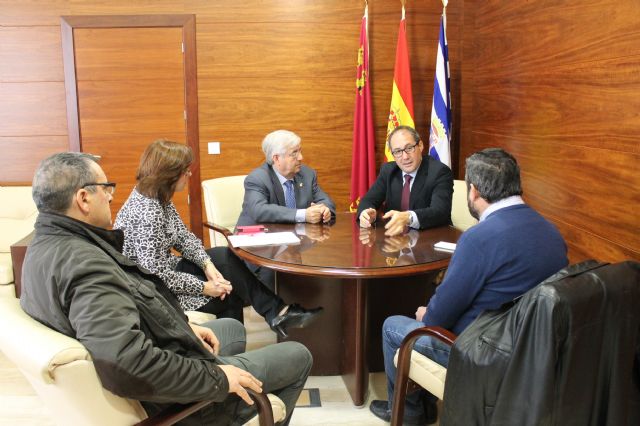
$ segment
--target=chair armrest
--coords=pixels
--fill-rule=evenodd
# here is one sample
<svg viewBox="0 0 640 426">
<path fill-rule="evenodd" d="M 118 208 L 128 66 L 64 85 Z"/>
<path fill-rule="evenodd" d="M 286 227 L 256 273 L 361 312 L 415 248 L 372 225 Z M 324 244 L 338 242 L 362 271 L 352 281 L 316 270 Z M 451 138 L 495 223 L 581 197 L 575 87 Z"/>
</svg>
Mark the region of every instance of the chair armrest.
<svg viewBox="0 0 640 426">
<path fill-rule="evenodd" d="M 411 353 L 415 343 L 420 337 L 429 336 L 433 337 L 449 345 L 453 345 L 457 337 L 456 335 L 445 329 L 440 327 L 425 326 L 411 331 L 403 340 L 399 349 L 395 385 L 395 390 L 393 398 L 393 409 L 391 423 L 392 426 L 402 424 L 404 408 L 404 399 L 405 399 L 411 360 Z"/>
<path fill-rule="evenodd" d="M 228 241 L 228 237 L 234 234 L 228 228 L 218 225 L 212 222 L 207 221 L 203 223 L 204 226 L 215 231 L 216 232 L 221 233 Z"/>
<path fill-rule="evenodd" d="M 274 421 L 272 408 L 271 403 L 268 397 L 265 393 L 258 393 L 250 389 L 246 389 L 249 394 L 256 404 L 256 408 L 258 412 L 260 426 L 274 426 Z"/>
<path fill-rule="evenodd" d="M 171 406 L 154 416 L 146 419 L 136 424 L 135 426 L 170 426 L 185 418 L 213 402 L 212 400 L 207 401 L 200 401 L 186 405 L 175 404 Z M 246 389 L 249 394 L 256 404 L 256 408 L 258 413 L 260 426 L 274 426 L 273 413 L 270 400 L 266 394 L 262 393 L 258 393 L 250 389 Z"/>
</svg>

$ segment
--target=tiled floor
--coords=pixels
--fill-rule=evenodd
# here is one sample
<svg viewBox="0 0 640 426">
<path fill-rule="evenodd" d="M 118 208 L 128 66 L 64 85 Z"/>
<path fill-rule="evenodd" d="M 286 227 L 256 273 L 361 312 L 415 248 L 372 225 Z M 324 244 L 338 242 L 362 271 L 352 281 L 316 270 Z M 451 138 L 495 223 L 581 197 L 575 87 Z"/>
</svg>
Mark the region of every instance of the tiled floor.
<svg viewBox="0 0 640 426">
<path fill-rule="evenodd" d="M 368 409 L 368 402 L 373 399 L 381 399 L 386 397 L 386 387 L 383 373 L 376 373 L 371 375 L 369 393 L 367 404 L 360 408 L 353 406 L 340 376 L 312 377 L 308 379 L 306 387 L 311 388 L 319 388 L 322 407 L 297 408 L 290 424 L 294 426 L 320 425 L 324 426 L 339 425 L 384 425 L 385 423 L 371 414 Z M 44 426 L 55 425 L 44 406 L 29 384 L 9 360 L 0 351 L 0 425 L 25 426 L 31 425 Z M 275 335 L 266 325 L 263 319 L 255 313 L 246 312 L 246 324 L 248 339 L 248 349 L 257 348 L 276 341 Z"/>
</svg>

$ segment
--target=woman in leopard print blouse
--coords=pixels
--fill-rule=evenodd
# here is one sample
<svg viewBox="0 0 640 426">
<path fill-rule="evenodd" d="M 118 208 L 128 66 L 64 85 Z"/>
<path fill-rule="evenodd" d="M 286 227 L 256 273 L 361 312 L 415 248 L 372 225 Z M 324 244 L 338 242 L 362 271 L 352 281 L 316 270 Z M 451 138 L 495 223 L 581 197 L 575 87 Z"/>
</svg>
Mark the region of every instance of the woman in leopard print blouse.
<svg viewBox="0 0 640 426">
<path fill-rule="evenodd" d="M 176 191 L 184 190 L 191 174 L 189 167 L 192 161 L 192 150 L 185 145 L 165 140 L 158 140 L 151 144 L 143 153 L 137 175 L 137 185 L 117 215 L 114 227 L 124 230 L 125 240 L 123 252 L 142 266 L 159 276 L 178 298 L 184 310 L 196 310 L 215 314 L 219 317 L 229 317 L 243 321 L 243 305 L 250 304 L 281 336 L 286 337 L 286 328 L 305 326 L 322 308 L 307 310 L 297 305 L 287 305 L 254 275 L 238 257 L 226 247 L 216 247 L 205 250 L 201 241 L 185 227 L 171 199 Z M 182 256 L 175 255 L 171 249 L 178 251 Z"/>
</svg>

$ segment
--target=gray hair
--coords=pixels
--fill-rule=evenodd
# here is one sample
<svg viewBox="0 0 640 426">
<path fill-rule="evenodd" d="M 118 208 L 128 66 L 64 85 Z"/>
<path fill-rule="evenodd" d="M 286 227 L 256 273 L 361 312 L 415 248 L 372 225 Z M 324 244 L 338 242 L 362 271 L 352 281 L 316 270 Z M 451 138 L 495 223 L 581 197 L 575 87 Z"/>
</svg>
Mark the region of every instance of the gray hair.
<svg viewBox="0 0 640 426">
<path fill-rule="evenodd" d="M 516 158 L 502 149 L 498 148 L 488 148 L 471 155 L 466 160 L 466 166 L 465 179 L 468 189 L 472 183 L 481 197 L 489 203 L 493 203 L 505 198 L 516 195 L 522 195 L 522 190 L 520 176 L 520 170 Z"/>
<path fill-rule="evenodd" d="M 262 149 L 265 155 L 266 161 L 271 166 L 273 162 L 273 155 L 284 155 L 291 148 L 298 146 L 301 142 L 301 138 L 293 132 L 286 130 L 277 130 L 268 134 L 262 141 Z"/>
<path fill-rule="evenodd" d="M 387 146 L 390 150 L 391 149 L 390 142 L 393 136 L 397 133 L 401 131 L 407 132 L 414 140 L 416 144 L 420 142 L 421 138 L 418 132 L 413 128 L 409 126 L 404 125 L 400 125 L 392 130 L 389 134 L 387 138 Z"/>
<path fill-rule="evenodd" d="M 52 155 L 41 162 L 35 173 L 32 184 L 32 196 L 39 212 L 66 213 L 71 203 L 72 198 L 76 191 L 88 183 L 95 182 L 96 178 L 95 173 L 91 166 L 91 162 L 96 162 L 96 158 L 86 153 L 65 152 Z M 87 191 L 95 191 L 97 188 L 88 188 Z"/>
</svg>

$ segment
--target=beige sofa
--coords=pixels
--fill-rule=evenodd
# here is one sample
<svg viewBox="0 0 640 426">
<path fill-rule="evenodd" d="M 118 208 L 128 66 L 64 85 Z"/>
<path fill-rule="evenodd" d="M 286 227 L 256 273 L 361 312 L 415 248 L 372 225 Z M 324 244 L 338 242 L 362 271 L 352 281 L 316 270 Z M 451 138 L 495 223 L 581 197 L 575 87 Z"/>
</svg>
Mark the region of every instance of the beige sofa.
<svg viewBox="0 0 640 426">
<path fill-rule="evenodd" d="M 0 186 L 0 296 L 11 296 L 15 297 L 14 276 L 11 256 L 9 247 L 31 233 L 37 216 L 37 210 L 31 194 L 31 187 L 23 186 Z"/>
</svg>

